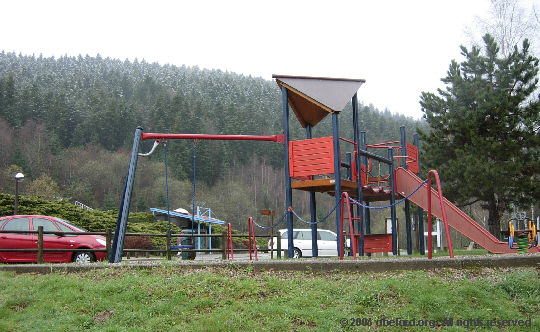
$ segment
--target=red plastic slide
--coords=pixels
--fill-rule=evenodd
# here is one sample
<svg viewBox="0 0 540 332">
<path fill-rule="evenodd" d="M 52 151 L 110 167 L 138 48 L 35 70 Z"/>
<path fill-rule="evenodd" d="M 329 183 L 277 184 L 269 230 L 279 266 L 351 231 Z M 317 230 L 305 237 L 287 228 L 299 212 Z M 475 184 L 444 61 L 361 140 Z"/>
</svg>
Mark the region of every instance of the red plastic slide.
<svg viewBox="0 0 540 332">
<path fill-rule="evenodd" d="M 517 253 L 517 250 L 509 248 L 508 243 L 500 241 L 471 218 L 444 197 L 443 198 L 449 226 L 453 228 L 470 239 L 480 246 L 492 253 Z M 404 169 L 400 167 L 396 170 L 395 183 L 397 193 L 402 196 L 407 196 L 420 186 L 423 180 L 410 171 Z M 420 189 L 409 198 L 410 201 L 422 208 L 427 210 L 427 202 L 428 198 L 427 193 L 428 187 L 425 183 Z M 433 213 L 437 218 L 442 219 L 442 216 L 438 193 L 431 187 L 432 203 L 432 209 Z M 527 250 L 530 252 L 540 252 L 540 245 Z"/>
</svg>

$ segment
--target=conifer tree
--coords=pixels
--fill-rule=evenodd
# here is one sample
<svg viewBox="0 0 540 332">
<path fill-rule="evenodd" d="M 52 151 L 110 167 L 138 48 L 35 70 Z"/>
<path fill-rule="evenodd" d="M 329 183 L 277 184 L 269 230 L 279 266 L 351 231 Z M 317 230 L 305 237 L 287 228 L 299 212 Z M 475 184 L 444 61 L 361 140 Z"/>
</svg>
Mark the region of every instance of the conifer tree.
<svg viewBox="0 0 540 332">
<path fill-rule="evenodd" d="M 520 50 L 517 46 L 506 56 L 502 56 L 492 35 L 484 35 L 485 50 L 475 47 L 470 50 L 461 45 L 461 52 L 465 59 L 461 64 L 452 60 L 446 77 L 441 80 L 447 85 L 445 90 L 438 89 L 438 95 L 423 92 L 420 101 L 425 118 L 431 127 L 430 133 L 420 132 L 424 142 L 424 165 L 438 170 L 444 183 L 443 191 L 448 198 L 462 205 L 481 202 L 488 211 L 488 231 L 500 238 L 503 214 L 511 207 L 512 203 L 529 204 L 540 199 L 540 132 L 540 107 L 537 86 L 539 60 L 529 54 L 529 42 L 525 40 Z"/>
</svg>

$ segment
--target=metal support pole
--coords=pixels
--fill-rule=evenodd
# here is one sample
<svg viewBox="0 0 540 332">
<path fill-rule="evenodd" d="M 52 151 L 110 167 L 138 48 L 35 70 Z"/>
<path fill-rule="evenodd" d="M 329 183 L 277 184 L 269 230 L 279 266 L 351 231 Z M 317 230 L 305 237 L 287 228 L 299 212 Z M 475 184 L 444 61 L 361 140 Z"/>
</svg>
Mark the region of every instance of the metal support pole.
<svg viewBox="0 0 540 332">
<path fill-rule="evenodd" d="M 317 219 L 316 212 L 316 192 L 310 192 L 310 206 L 311 222 L 312 244 L 312 257 L 318 257 L 318 251 L 317 230 L 316 217 Z M 312 125 L 307 123 L 306 128 L 306 138 L 311 140 L 312 136 Z"/>
<path fill-rule="evenodd" d="M 17 215 L 18 213 L 18 186 L 19 182 L 17 179 L 15 182 L 15 191 L 14 208 L 14 215 Z"/>
<path fill-rule="evenodd" d="M 362 150 L 365 150 L 365 132 L 362 132 L 362 143 L 360 140 L 359 128 L 358 111 L 358 106 L 357 93 L 355 93 L 352 99 L 353 127 L 353 139 L 356 144 L 354 149 L 358 149 L 359 146 L 362 146 Z M 364 209 L 362 206 L 356 205 L 356 215 L 360 218 L 357 223 L 357 230 L 361 235 L 358 240 L 358 252 L 360 256 L 364 256 Z M 358 152 L 354 154 L 356 169 L 357 167 L 356 173 L 358 174 L 357 185 L 358 183 L 357 194 L 357 198 L 358 202 L 363 203 L 363 198 L 362 179 L 363 175 L 361 166 L 366 164 L 363 159 L 362 161 Z"/>
<path fill-rule="evenodd" d="M 370 227 L 370 209 L 365 209 L 365 234 L 371 234 Z M 366 134 L 365 132 L 361 132 L 361 149 L 365 152 L 367 147 L 366 138 Z M 364 154 L 361 158 L 362 159 L 362 163 L 366 168 L 366 172 L 368 171 L 368 167 L 367 158 Z M 369 207 L 369 201 L 366 200 L 365 204 Z M 372 254 L 368 253 L 368 257 Z"/>
<path fill-rule="evenodd" d="M 410 255 L 412 254 L 412 228 L 411 224 L 410 205 L 410 201 L 405 199 L 405 206 L 404 204 L 405 214 L 406 232 L 406 236 L 407 254 Z M 400 129 L 401 139 L 401 156 L 407 156 L 407 148 L 405 132 L 405 127 L 401 125 Z M 401 158 L 402 161 L 401 164 L 404 169 L 408 169 L 407 165 L 406 158 Z"/>
<path fill-rule="evenodd" d="M 293 257 L 294 252 L 293 231 L 293 216 L 292 212 L 288 209 L 292 207 L 292 193 L 291 180 L 289 166 L 289 116 L 288 95 L 287 90 L 285 86 L 283 86 L 282 91 L 283 115 L 284 141 L 284 159 L 285 181 L 286 191 L 287 219 L 288 241 L 288 257 Z"/>
<path fill-rule="evenodd" d="M 198 250 L 202 249 L 200 247 L 201 236 L 197 237 L 197 248 Z M 197 223 L 197 234 L 200 235 L 200 226 L 201 222 L 199 218 L 199 221 Z M 200 208 L 201 207 L 197 206 L 197 217 L 200 218 Z M 210 218 L 209 219 L 210 221 Z"/>
<path fill-rule="evenodd" d="M 335 196 L 336 206 L 340 203 L 342 191 L 341 180 L 340 143 L 339 134 L 338 113 L 334 112 L 332 115 L 333 139 L 334 159 L 334 168 L 335 190 Z M 337 243 L 337 249 L 339 253 L 343 246 L 342 241 L 342 235 L 343 231 L 341 228 L 341 209 L 336 208 L 336 223 Z"/>
<path fill-rule="evenodd" d="M 128 219 L 130 203 L 138 157 L 139 146 L 143 129 L 140 127 L 136 127 L 130 162 L 126 179 L 125 187 L 122 201 L 119 209 L 119 213 L 114 235 L 111 257 L 109 261 L 111 263 L 121 262 L 124 242 Z"/>
<path fill-rule="evenodd" d="M 423 212 L 424 212 L 422 208 L 418 206 L 418 223 L 419 245 L 419 250 L 421 255 L 425 255 L 424 229 Z M 418 134 L 414 134 L 413 137 L 414 141 L 414 145 L 418 148 L 418 151 L 420 151 L 420 148 Z M 420 159 L 418 156 L 418 163 L 419 171 L 417 175 L 420 177 Z"/>
<path fill-rule="evenodd" d="M 397 245 L 397 240 L 398 240 L 397 236 L 398 234 L 396 216 L 396 209 L 394 204 L 395 202 L 395 190 L 394 171 L 394 167 L 392 162 L 389 166 L 389 173 L 391 192 L 391 196 L 390 200 L 391 206 L 390 210 L 391 210 L 392 235 L 392 249 L 393 255 L 397 255 L 398 250 Z M 393 149 L 389 148 L 388 151 L 388 159 L 393 161 Z"/>
</svg>

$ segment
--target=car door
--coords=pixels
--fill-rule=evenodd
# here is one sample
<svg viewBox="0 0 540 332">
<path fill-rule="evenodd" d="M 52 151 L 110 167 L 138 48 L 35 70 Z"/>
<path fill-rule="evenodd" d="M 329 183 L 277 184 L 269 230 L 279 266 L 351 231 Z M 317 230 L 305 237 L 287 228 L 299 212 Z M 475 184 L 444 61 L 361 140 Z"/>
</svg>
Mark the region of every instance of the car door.
<svg viewBox="0 0 540 332">
<path fill-rule="evenodd" d="M 27 233 L 0 233 L 0 249 L 37 249 L 37 245 L 34 240 L 34 235 Z M 33 262 L 37 261 L 37 252 L 0 252 L 1 261 L 6 262 Z M 14 217 L 5 222 L 1 229 L 4 231 L 30 231 L 30 221 L 29 217 Z"/>
<path fill-rule="evenodd" d="M 65 236 L 61 236 L 57 234 L 43 234 L 43 249 L 70 249 L 73 245 L 69 242 L 74 238 Z M 44 232 L 59 232 L 61 231 L 56 225 L 53 221 L 45 218 L 41 218 L 33 217 L 32 222 L 33 229 L 37 231 L 39 226 L 43 226 Z M 44 251 L 43 258 L 45 262 L 69 262 L 72 252 L 52 252 Z M 37 234 L 36 236 L 36 246 L 37 244 Z"/>
<path fill-rule="evenodd" d="M 338 256 L 337 247 L 337 236 L 333 233 L 327 230 L 318 230 L 318 249 L 319 256 Z"/>
<path fill-rule="evenodd" d="M 312 256 L 312 240 L 311 231 L 301 230 L 303 231 L 298 231 L 294 241 L 295 245 L 295 247 L 299 248 L 302 252 L 302 256 Z"/>
</svg>

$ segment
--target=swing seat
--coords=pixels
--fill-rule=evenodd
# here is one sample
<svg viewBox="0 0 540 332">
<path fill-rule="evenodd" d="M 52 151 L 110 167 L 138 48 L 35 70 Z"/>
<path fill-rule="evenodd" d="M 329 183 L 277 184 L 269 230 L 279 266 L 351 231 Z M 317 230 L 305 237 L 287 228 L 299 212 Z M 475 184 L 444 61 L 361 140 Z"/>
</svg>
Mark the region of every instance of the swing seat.
<svg viewBox="0 0 540 332">
<path fill-rule="evenodd" d="M 195 247 L 195 245 L 172 245 L 168 247 L 171 249 L 194 249 Z"/>
</svg>

